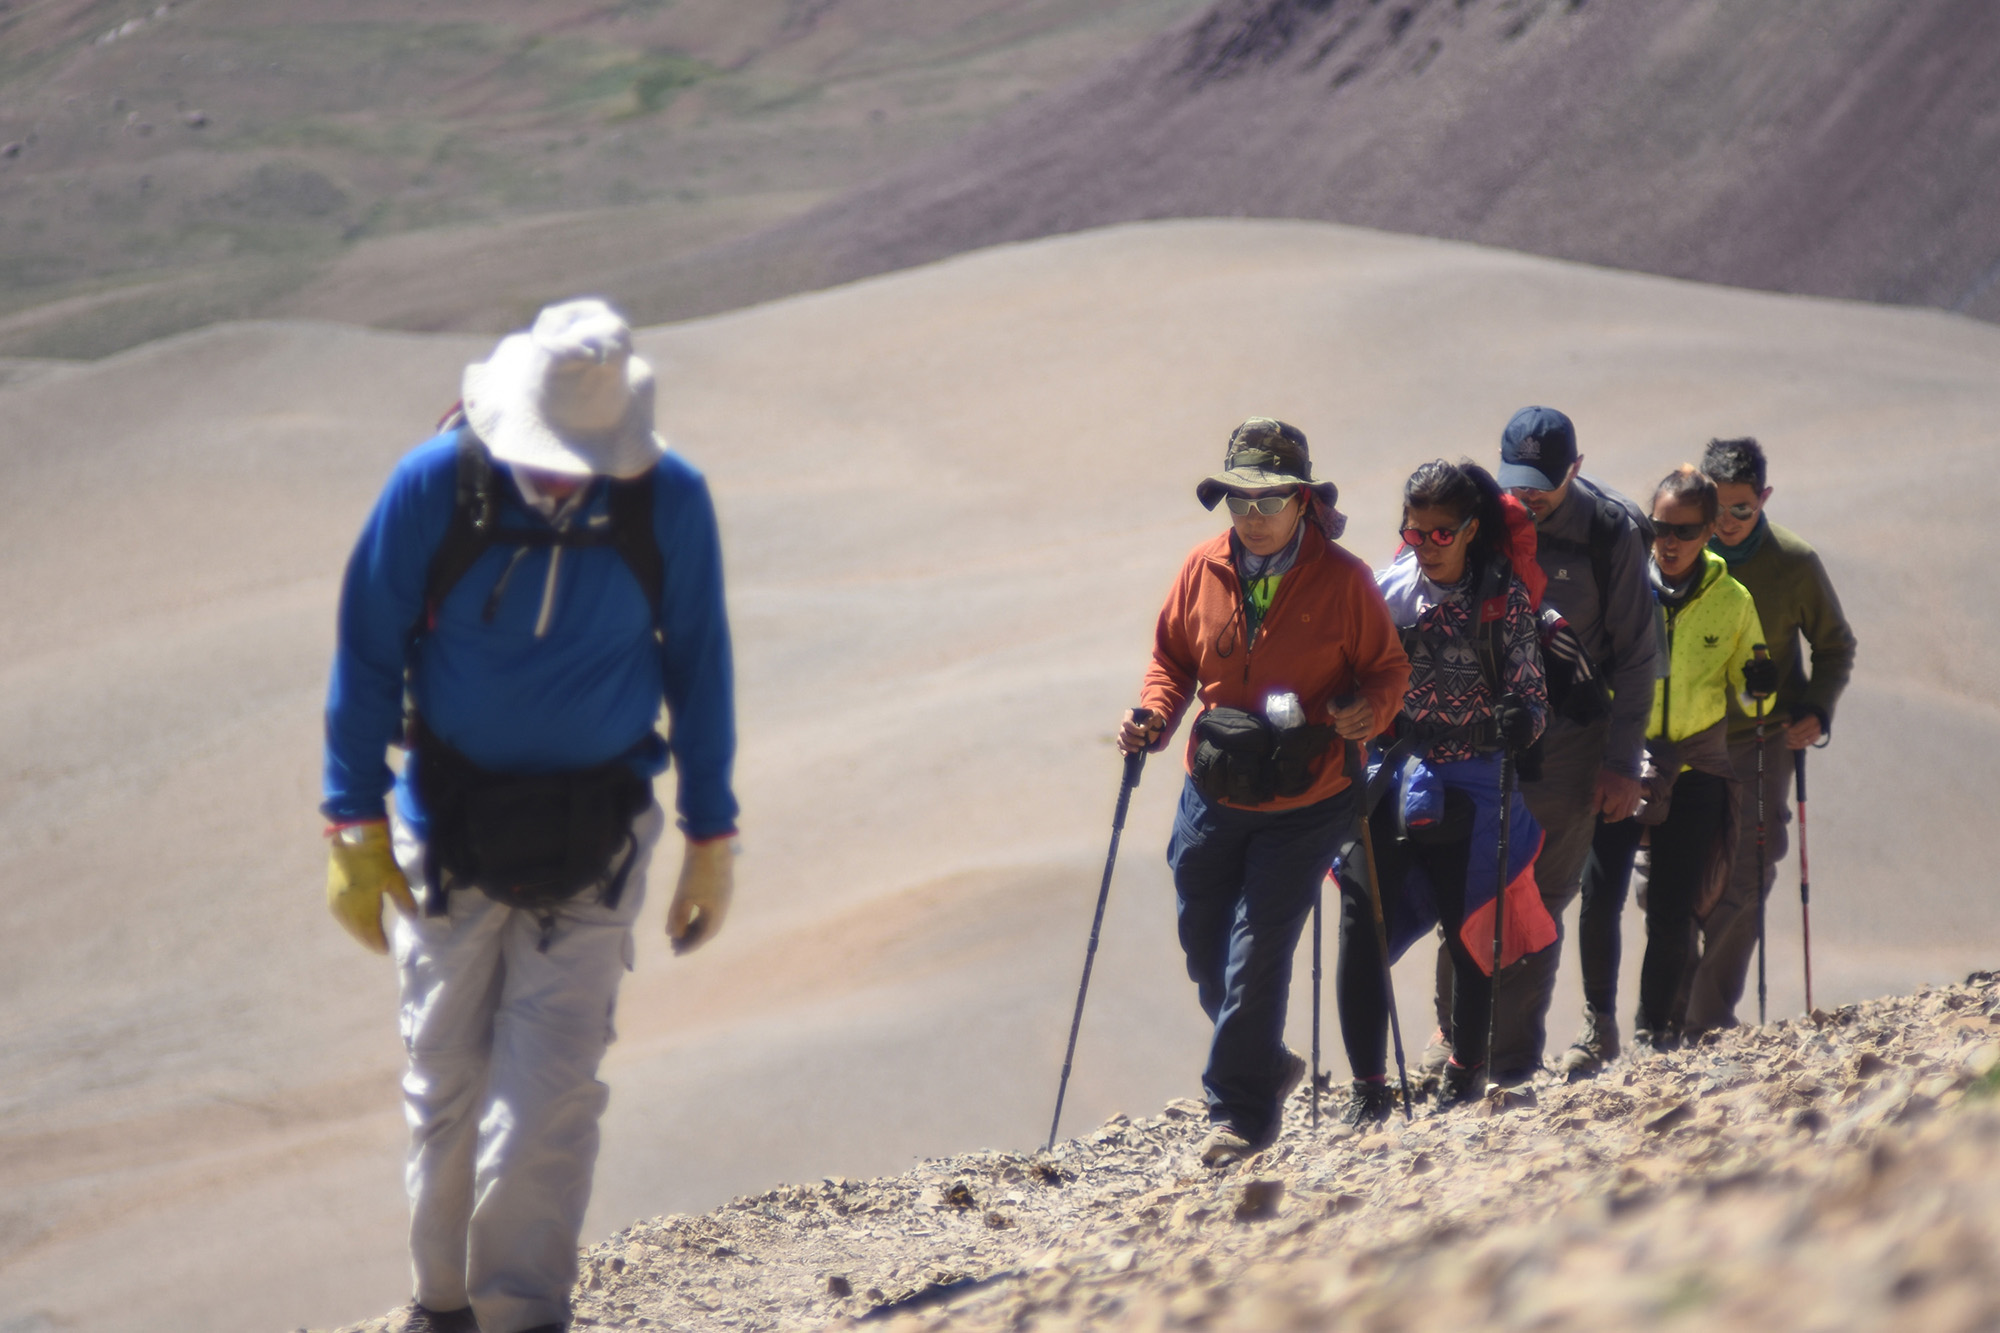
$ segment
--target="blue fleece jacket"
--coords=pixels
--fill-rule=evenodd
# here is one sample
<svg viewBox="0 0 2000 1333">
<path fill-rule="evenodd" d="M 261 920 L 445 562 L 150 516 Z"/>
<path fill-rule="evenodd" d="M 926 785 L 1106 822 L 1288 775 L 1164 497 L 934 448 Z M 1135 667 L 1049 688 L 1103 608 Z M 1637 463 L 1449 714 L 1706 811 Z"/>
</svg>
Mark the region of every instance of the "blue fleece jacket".
<svg viewBox="0 0 2000 1333">
<path fill-rule="evenodd" d="M 335 821 L 380 818 L 393 782 L 399 810 L 422 832 L 427 824 L 406 765 L 397 779 L 386 762 L 387 747 L 401 735 L 404 661 L 413 652 L 415 702 L 428 727 L 474 762 L 493 770 L 531 775 L 576 770 L 624 757 L 648 777 L 661 773 L 670 754 L 679 767 L 680 826 L 695 840 L 733 831 L 739 809 L 729 782 L 735 746 L 731 647 L 724 605 L 719 538 L 706 481 L 682 459 L 668 453 L 654 471 L 654 526 L 665 563 L 657 640 L 644 592 L 617 551 L 605 547 L 528 548 L 508 576 L 492 623 L 482 621 L 484 605 L 521 548 L 495 544 L 443 600 L 436 626 L 410 647 L 410 632 L 421 616 L 428 568 L 453 516 L 457 433 L 447 431 L 415 449 L 394 470 L 360 536 L 345 574 L 327 708 L 323 813 Z M 501 529 L 547 525 L 525 504 L 504 466 L 496 476 Z M 574 521 L 595 526 L 608 522 L 608 485 L 598 480 Z M 664 745 L 654 729 L 662 700 L 672 723 Z"/>
</svg>

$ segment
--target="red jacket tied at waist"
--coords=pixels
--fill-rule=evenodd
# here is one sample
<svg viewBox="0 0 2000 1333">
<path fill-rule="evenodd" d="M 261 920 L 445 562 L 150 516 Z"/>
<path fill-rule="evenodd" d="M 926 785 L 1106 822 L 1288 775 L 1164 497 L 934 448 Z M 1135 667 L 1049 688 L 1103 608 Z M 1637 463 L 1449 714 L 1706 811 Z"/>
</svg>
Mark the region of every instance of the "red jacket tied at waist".
<svg viewBox="0 0 2000 1333">
<path fill-rule="evenodd" d="M 1159 615 L 1152 661 L 1145 676 L 1139 703 L 1167 720 L 1155 748 L 1162 748 L 1196 694 L 1204 707 L 1227 706 L 1261 714 L 1268 694 L 1289 691 L 1297 695 L 1310 722 L 1330 723 L 1329 702 L 1358 692 L 1372 705 L 1374 732 L 1387 731 L 1407 691 L 1410 668 L 1388 610 L 1367 566 L 1308 524 L 1294 564 L 1282 577 L 1253 647 L 1250 643 L 1241 581 L 1231 559 L 1230 533 L 1226 531 L 1190 552 Z M 1313 783 L 1301 796 L 1277 798 L 1256 809 L 1276 811 L 1306 806 L 1330 798 L 1348 785 L 1343 745 L 1337 740 L 1312 762 Z M 1191 766 L 1195 741 L 1190 728 L 1185 760 Z"/>
</svg>

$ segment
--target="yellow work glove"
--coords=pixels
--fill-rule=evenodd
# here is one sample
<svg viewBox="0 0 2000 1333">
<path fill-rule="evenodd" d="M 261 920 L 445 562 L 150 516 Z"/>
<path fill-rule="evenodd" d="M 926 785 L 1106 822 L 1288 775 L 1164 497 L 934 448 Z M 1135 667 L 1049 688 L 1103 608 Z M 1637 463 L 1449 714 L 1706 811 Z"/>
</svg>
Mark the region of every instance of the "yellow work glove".
<svg viewBox="0 0 2000 1333">
<path fill-rule="evenodd" d="M 737 844 L 733 836 L 724 836 L 701 842 L 687 841 L 679 882 L 666 919 L 666 929 L 674 954 L 689 952 L 714 936 L 719 930 L 729 907 L 733 890 L 733 863 Z"/>
<path fill-rule="evenodd" d="M 415 915 L 417 907 L 406 880 L 392 853 L 386 820 L 340 826 L 329 831 L 330 851 L 327 885 L 328 905 L 336 920 L 365 946 L 378 953 L 388 953 L 388 943 L 381 924 L 382 898 L 386 892 L 406 915 Z"/>
</svg>

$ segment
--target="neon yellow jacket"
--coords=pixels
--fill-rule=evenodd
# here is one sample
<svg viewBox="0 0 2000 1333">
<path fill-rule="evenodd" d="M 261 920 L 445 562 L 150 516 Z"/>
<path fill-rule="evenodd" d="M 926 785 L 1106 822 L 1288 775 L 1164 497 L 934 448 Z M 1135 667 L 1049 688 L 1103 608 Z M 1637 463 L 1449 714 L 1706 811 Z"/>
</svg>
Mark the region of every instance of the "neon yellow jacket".
<svg viewBox="0 0 2000 1333">
<path fill-rule="evenodd" d="M 1698 589 L 1678 607 L 1662 606 L 1666 678 L 1657 680 L 1647 737 L 1680 741 L 1717 723 L 1729 712 L 1748 713 L 1749 705 L 1744 694 L 1743 666 L 1752 658 L 1752 647 L 1765 641 L 1752 595 L 1728 573 L 1726 563 L 1711 551 L 1702 551 Z"/>
</svg>

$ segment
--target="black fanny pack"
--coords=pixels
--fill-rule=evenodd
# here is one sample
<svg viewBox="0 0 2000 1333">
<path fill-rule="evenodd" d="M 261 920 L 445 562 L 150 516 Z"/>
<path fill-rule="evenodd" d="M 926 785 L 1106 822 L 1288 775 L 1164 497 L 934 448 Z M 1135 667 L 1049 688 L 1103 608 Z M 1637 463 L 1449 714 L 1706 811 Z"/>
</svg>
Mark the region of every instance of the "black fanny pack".
<svg viewBox="0 0 2000 1333">
<path fill-rule="evenodd" d="M 1258 806 L 1275 799 L 1299 796 L 1312 786 L 1311 762 L 1328 748 L 1336 732 L 1331 725 L 1307 725 L 1278 730 L 1263 716 L 1235 708 L 1217 707 L 1205 710 L 1193 724 L 1197 743 L 1192 766 L 1192 778 L 1206 797 L 1240 806 Z"/>
<path fill-rule="evenodd" d="M 429 915 L 443 914 L 450 889 L 471 886 L 508 907 L 544 908 L 601 885 L 603 904 L 615 908 L 633 859 L 632 821 L 652 803 L 651 783 L 621 759 L 575 772 L 530 776 L 497 773 L 478 766 L 418 722 L 415 739 L 416 787 L 430 822 L 426 868 L 430 890 L 424 908 Z"/>
</svg>

